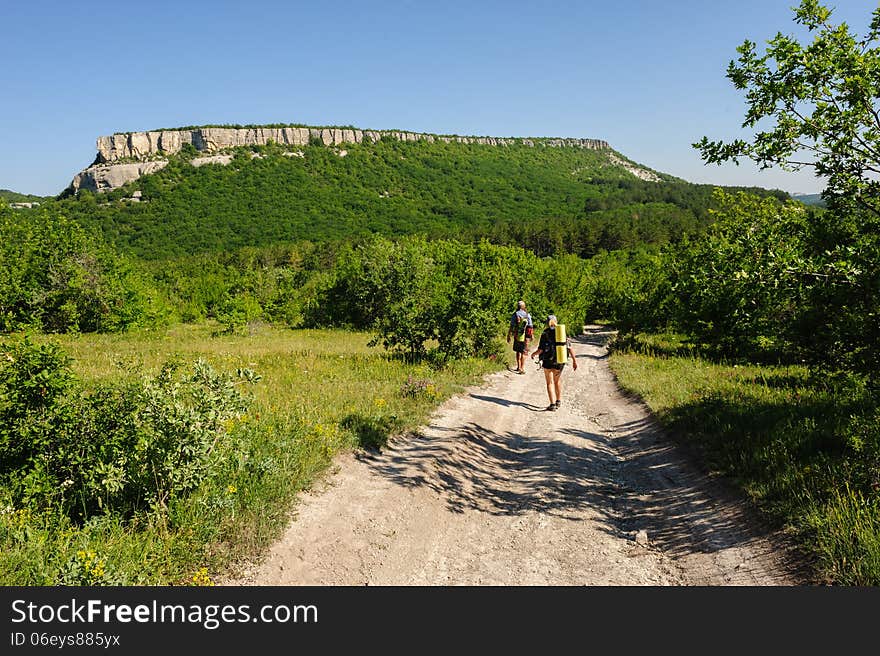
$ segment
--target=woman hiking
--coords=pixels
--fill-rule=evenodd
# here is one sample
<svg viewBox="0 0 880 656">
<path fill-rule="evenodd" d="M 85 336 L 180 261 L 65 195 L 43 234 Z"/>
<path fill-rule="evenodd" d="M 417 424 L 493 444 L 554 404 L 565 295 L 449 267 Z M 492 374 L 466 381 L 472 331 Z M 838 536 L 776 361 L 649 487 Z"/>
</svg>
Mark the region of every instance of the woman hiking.
<svg viewBox="0 0 880 656">
<path fill-rule="evenodd" d="M 563 359 L 571 360 L 573 371 L 578 367 L 577 360 L 570 346 L 570 340 L 566 337 L 563 342 L 557 341 L 557 328 L 558 324 L 556 315 L 551 314 L 547 317 L 546 326 L 540 337 L 538 348 L 529 355 L 533 358 L 538 355 L 543 368 L 550 405 L 546 408 L 549 412 L 559 408 L 561 403 L 561 375 L 566 363 Z M 559 352 L 557 347 L 562 348 L 568 357 L 558 358 Z M 565 326 L 560 326 L 563 330 Z"/>
</svg>

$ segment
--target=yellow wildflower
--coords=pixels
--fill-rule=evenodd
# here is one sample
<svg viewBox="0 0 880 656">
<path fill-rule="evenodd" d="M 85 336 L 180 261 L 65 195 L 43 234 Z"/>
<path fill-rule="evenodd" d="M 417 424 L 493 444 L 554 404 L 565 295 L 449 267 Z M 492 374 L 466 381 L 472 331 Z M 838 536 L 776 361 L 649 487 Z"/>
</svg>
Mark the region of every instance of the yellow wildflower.
<svg viewBox="0 0 880 656">
<path fill-rule="evenodd" d="M 214 584 L 207 572 L 207 568 L 202 567 L 193 575 L 192 580 L 193 584 L 199 586 L 213 586 Z"/>
</svg>

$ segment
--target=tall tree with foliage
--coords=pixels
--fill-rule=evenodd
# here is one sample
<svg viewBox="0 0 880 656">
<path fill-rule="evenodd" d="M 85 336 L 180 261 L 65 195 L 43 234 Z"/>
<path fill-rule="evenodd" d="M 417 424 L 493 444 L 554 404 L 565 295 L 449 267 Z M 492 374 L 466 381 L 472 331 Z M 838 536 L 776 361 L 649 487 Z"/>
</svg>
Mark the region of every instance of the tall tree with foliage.
<svg viewBox="0 0 880 656">
<path fill-rule="evenodd" d="M 866 35 L 859 39 L 846 24 L 835 25 L 830 22 L 832 11 L 815 0 L 803 0 L 795 10 L 795 21 L 815 35 L 811 43 L 801 44 L 795 38 L 779 33 L 769 41 L 765 54 L 757 54 L 755 42 L 747 40 L 737 48 L 739 60 L 730 62 L 727 75 L 737 89 L 745 91 L 748 106 L 743 127 L 753 128 L 768 119 L 773 125 L 757 132 L 752 140 L 712 141 L 705 137 L 694 145 L 707 163 L 738 162 L 739 157 L 749 158 L 764 168 L 775 166 L 791 171 L 811 166 L 818 176 L 827 177 L 827 187 L 822 196 L 833 206 L 858 208 L 868 211 L 875 219 L 880 218 L 880 129 L 880 7 L 875 10 Z"/>
<path fill-rule="evenodd" d="M 813 37 L 811 43 L 801 44 L 795 38 L 779 33 L 767 43 L 766 53 L 758 54 L 754 43 L 747 40 L 738 48 L 739 60 L 730 63 L 727 75 L 738 89 L 745 91 L 748 106 L 743 127 L 755 128 L 759 122 L 771 124 L 748 141 L 713 142 L 705 138 L 695 144 L 708 164 L 747 158 L 765 168 L 775 166 L 790 170 L 811 166 L 818 175 L 828 179 L 823 196 L 828 202 L 829 212 L 807 214 L 797 251 L 789 254 L 785 277 L 797 282 L 802 310 L 796 313 L 800 325 L 777 333 L 788 334 L 795 349 L 810 352 L 809 360 L 877 375 L 880 370 L 880 238 L 876 229 L 880 223 L 880 14 L 880 5 L 875 10 L 864 38 L 852 34 L 847 24 L 831 24 L 832 11 L 815 0 L 804 0 L 794 10 L 796 23 L 804 26 Z M 754 221 L 745 206 L 740 213 L 740 230 L 752 230 Z M 778 288 L 765 290 L 777 296 L 772 302 L 781 307 Z M 760 247 L 773 250 L 773 242 L 767 241 Z"/>
<path fill-rule="evenodd" d="M 9 332 L 26 327 L 39 328 L 49 332 L 70 332 L 118 331 L 134 325 L 154 325 L 164 319 L 164 304 L 151 285 L 128 258 L 120 256 L 79 225 L 56 211 L 43 208 L 37 213 L 21 214 L 10 209 L 0 200 L 0 332 Z"/>
</svg>

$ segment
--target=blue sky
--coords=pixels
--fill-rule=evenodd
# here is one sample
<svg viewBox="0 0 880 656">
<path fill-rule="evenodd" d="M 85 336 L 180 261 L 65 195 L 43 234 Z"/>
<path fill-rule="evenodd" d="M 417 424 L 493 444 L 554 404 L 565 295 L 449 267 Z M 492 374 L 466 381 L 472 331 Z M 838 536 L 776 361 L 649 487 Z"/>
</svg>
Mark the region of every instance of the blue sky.
<svg viewBox="0 0 880 656">
<path fill-rule="evenodd" d="M 604 139 L 632 160 L 694 182 L 760 186 L 813 194 L 823 187 L 810 173 L 759 172 L 753 165 L 706 167 L 690 144 L 702 137 L 730 139 L 742 135 L 743 98 L 725 77 L 726 66 L 744 38 L 762 44 L 777 32 L 799 34 L 790 8 L 797 0 L 554 2 L 409 1 L 355 2 L 134 2 L 92 3 L 1 0 L 0 62 L 0 188 L 43 195 L 59 193 L 94 158 L 96 136 L 119 132 L 211 123 L 263 123 L 350 124 L 364 128 L 498 136 L 560 136 Z M 833 17 L 863 34 L 874 6 L 873 0 L 838 0 Z"/>
</svg>

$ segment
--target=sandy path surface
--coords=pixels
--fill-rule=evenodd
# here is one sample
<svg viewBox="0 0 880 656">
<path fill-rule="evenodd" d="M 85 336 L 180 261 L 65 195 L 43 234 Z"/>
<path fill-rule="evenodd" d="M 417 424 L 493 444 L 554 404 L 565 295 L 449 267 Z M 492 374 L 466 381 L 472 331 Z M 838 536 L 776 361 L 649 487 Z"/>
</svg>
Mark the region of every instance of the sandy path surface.
<svg viewBox="0 0 880 656">
<path fill-rule="evenodd" d="M 805 581 L 777 538 L 759 529 L 745 506 L 709 478 L 700 474 L 657 428 L 643 404 L 621 394 L 607 365 L 604 329 L 591 325 L 585 335 L 572 340 L 580 369 L 563 373 L 563 407 L 549 413 L 542 373 L 530 364 L 526 376 L 502 371 L 445 403 L 418 434 L 395 439 L 383 453 L 353 453 L 338 459 L 332 472 L 311 491 L 303 494 L 284 536 L 263 558 L 227 584 L 252 585 L 796 585 Z"/>
</svg>

